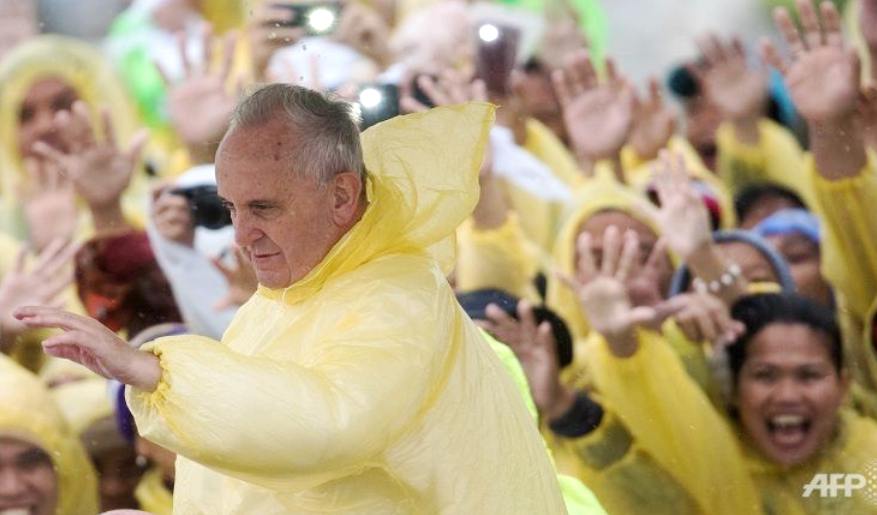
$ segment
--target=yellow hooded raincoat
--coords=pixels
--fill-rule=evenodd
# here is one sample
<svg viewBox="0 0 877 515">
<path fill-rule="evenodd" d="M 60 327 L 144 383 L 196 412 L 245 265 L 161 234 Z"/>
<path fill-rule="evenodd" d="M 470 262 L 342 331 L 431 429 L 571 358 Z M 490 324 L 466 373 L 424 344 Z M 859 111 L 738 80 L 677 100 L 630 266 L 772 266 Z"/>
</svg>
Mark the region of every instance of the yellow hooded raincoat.
<svg viewBox="0 0 877 515">
<path fill-rule="evenodd" d="M 90 107 L 93 120 L 99 120 L 98 110 L 102 105 L 109 108 L 118 144 L 125 149 L 138 126 L 134 108 L 121 83 L 108 63 L 96 48 L 77 40 L 64 37 L 47 35 L 38 37 L 19 46 L 5 56 L 0 67 L 0 154 L 0 229 L 21 239 L 25 237 L 25 223 L 19 209 L 19 189 L 28 180 L 18 148 L 18 133 L 20 108 L 32 86 L 39 81 L 50 78 L 60 79 L 74 90 L 80 99 Z M 147 191 L 145 173 L 139 168 L 123 200 L 126 214 L 132 222 L 142 222 Z"/>
<path fill-rule="evenodd" d="M 49 393 L 36 377 L 4 356 L 0 354 L 0 435 L 27 441 L 40 447 L 52 458 L 58 482 L 59 497 L 56 515 L 93 515 L 98 512 L 97 501 L 97 486 L 95 474 L 91 464 L 76 436 L 71 433 Z"/>
<path fill-rule="evenodd" d="M 362 219 L 308 276 L 283 291 L 261 289 L 239 312 L 220 343 L 193 335 L 162 338 L 145 346 L 159 357 L 164 375 L 155 393 L 127 390 L 128 401 L 142 435 L 178 454 L 174 508 L 176 513 L 462 513 L 545 514 L 566 513 L 555 475 L 537 431 L 510 376 L 457 303 L 445 277 L 453 261 L 453 233 L 477 203 L 477 173 L 492 117 L 492 106 L 471 103 L 398 118 L 372 128 L 362 136 L 366 166 L 370 173 L 368 188 L 369 207 Z"/>
</svg>

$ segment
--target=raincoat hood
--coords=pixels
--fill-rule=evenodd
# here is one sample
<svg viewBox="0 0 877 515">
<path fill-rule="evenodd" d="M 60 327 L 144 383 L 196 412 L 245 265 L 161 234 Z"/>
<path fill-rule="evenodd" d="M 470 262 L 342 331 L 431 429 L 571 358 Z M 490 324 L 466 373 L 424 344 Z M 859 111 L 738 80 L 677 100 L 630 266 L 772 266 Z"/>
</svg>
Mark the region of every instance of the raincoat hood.
<svg viewBox="0 0 877 515">
<path fill-rule="evenodd" d="M 567 219 L 559 234 L 553 253 L 554 264 L 560 271 L 569 275 L 576 275 L 576 241 L 582 225 L 595 215 L 605 211 L 619 211 L 627 214 L 651 228 L 656 234 L 660 235 L 657 222 L 657 210 L 644 196 L 605 175 L 598 175 L 577 190 L 574 204 L 575 208 Z M 560 281 L 553 277 L 549 279 L 547 293 L 547 304 L 561 316 L 568 324 L 575 340 L 586 337 L 590 326 L 581 311 L 575 293 Z"/>
<path fill-rule="evenodd" d="M 22 233 L 20 220 L 12 220 L 18 200 L 17 193 L 27 178 L 18 146 L 20 108 L 32 86 L 42 80 L 52 78 L 59 79 L 72 88 L 80 99 L 89 107 L 92 120 L 98 120 L 101 106 L 108 107 L 119 146 L 125 148 L 138 126 L 137 117 L 131 102 L 113 69 L 98 49 L 75 39 L 53 35 L 45 35 L 29 40 L 6 55 L 0 64 L 0 205 L 5 216 L 0 225 L 13 233 Z M 129 216 L 143 210 L 135 193 L 145 189 L 145 175 L 136 171 L 131 185 L 123 198 L 123 207 Z M 103 137 L 101 123 L 95 125 L 99 139 Z"/>
<path fill-rule="evenodd" d="M 58 515 L 92 515 L 97 512 L 97 486 L 95 473 L 90 462 L 78 440 L 69 430 L 67 425 L 49 393 L 37 378 L 4 356 L 0 355 L 0 435 L 23 440 L 39 446 L 51 457 L 58 482 Z"/>
<path fill-rule="evenodd" d="M 293 304 L 314 294 L 329 280 L 352 270 L 381 256 L 397 252 L 423 251 L 436 259 L 445 273 L 449 274 L 454 264 L 455 252 L 455 231 L 474 209 L 479 196 L 478 173 L 487 140 L 486 136 L 493 121 L 493 106 L 484 102 L 437 108 L 429 112 L 398 117 L 370 128 L 361 135 L 365 165 L 368 172 L 367 190 L 368 206 L 362 218 L 330 251 L 320 264 L 301 280 L 283 290 L 260 287 L 258 292 L 270 298 L 282 297 L 285 302 Z M 468 170 L 466 174 L 449 174 L 447 170 Z M 444 133 L 449 126 L 455 129 L 452 137 Z M 447 141 L 448 145 L 436 146 L 434 141 Z M 429 123 L 422 122 L 428 116 Z M 472 141 L 478 142 L 473 149 Z"/>
</svg>

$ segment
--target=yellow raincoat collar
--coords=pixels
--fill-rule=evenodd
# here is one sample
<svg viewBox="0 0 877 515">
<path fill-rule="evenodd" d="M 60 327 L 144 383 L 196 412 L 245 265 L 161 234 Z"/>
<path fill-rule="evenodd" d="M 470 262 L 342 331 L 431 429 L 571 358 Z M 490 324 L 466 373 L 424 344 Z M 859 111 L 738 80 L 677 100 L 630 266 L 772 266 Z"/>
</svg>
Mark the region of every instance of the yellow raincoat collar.
<svg viewBox="0 0 877 515">
<path fill-rule="evenodd" d="M 320 264 L 301 280 L 285 289 L 275 290 L 260 286 L 258 292 L 265 296 L 295 304 L 319 291 L 325 283 L 379 257 L 400 252 L 424 252 L 437 261 L 445 273 L 450 273 L 454 263 L 454 237 L 456 229 L 472 212 L 479 196 L 478 175 L 495 109 L 493 105 L 485 103 L 470 103 L 461 105 L 436 108 L 427 112 L 398 117 L 367 130 L 361 137 L 365 164 L 369 174 L 367 185 L 368 206 L 362 218 L 330 251 Z M 465 174 L 448 174 L 454 170 L 466 170 Z"/>
<path fill-rule="evenodd" d="M 4 356 L 0 354 L 0 434 L 31 442 L 46 451 L 52 459 L 58 481 L 59 496 L 57 514 L 62 515 L 92 515 L 98 512 L 97 501 L 97 486 L 95 473 L 89 460 L 78 440 L 70 431 L 49 393 L 37 378 Z"/>
<path fill-rule="evenodd" d="M 554 263 L 562 273 L 575 275 L 576 240 L 582 224 L 599 212 L 611 210 L 624 212 L 651 228 L 658 236 L 657 210 L 645 197 L 634 190 L 619 183 L 607 174 L 600 174 L 584 184 L 576 193 L 574 210 L 567 219 L 559 234 L 553 253 Z M 576 295 L 565 285 L 553 277 L 549 279 L 547 294 L 547 302 L 570 326 L 575 340 L 588 336 L 589 324 L 582 313 Z"/>
</svg>

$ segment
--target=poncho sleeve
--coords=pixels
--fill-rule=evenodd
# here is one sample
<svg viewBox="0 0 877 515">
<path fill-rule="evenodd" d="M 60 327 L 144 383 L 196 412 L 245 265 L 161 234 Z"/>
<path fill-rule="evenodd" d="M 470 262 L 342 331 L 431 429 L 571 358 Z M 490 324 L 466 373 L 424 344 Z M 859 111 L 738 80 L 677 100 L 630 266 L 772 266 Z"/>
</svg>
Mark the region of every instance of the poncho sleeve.
<svg viewBox="0 0 877 515">
<path fill-rule="evenodd" d="M 308 489 L 340 477 L 353 475 L 381 461 L 381 453 L 421 416 L 444 383 L 447 353 L 452 353 L 454 339 L 448 332 L 454 329 L 455 306 L 452 295 L 430 295 L 430 285 L 414 273 L 390 273 L 389 268 L 412 270 L 411 263 L 388 259 L 382 270 L 348 282 L 320 308 L 319 334 L 283 332 L 283 347 L 307 346 L 312 350 L 294 360 L 240 354 L 210 339 L 191 335 L 158 339 L 148 349 L 161 359 L 162 381 L 153 393 L 129 389 L 126 396 L 141 435 L 187 458 L 222 473 L 263 487 L 291 491 Z M 243 306 L 250 312 L 242 316 L 262 317 L 267 326 L 271 315 Z M 295 343 L 295 339 L 318 338 L 317 342 Z"/>
<path fill-rule="evenodd" d="M 670 346 L 656 333 L 642 331 L 637 335 L 641 346 L 632 357 L 624 359 L 613 356 L 604 342 L 593 346 L 593 366 L 596 388 L 607 411 L 612 413 L 630 433 L 634 442 L 687 492 L 703 513 L 719 514 L 758 513 L 760 502 L 750 478 L 733 432 L 713 407 L 705 394 L 688 376 Z"/>
</svg>

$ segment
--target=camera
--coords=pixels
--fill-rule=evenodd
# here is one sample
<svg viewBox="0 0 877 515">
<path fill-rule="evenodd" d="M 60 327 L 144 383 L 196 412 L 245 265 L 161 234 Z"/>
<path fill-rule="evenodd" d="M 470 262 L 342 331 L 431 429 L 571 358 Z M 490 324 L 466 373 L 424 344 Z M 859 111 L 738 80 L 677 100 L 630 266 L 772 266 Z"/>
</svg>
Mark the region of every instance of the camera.
<svg viewBox="0 0 877 515">
<path fill-rule="evenodd" d="M 484 81 L 487 89 L 490 93 L 503 96 L 508 94 L 508 84 L 511 73 L 515 65 L 522 35 L 522 31 L 518 27 L 492 22 L 483 22 L 476 29 L 477 50 L 475 63 L 477 76 Z"/>
<path fill-rule="evenodd" d="M 274 6 L 288 9 L 293 12 L 293 18 L 291 22 L 284 22 L 281 26 L 294 27 L 304 27 L 308 36 L 321 36 L 329 34 L 337 27 L 341 12 L 341 4 L 334 2 L 323 2 L 319 3 L 278 3 Z"/>
<path fill-rule="evenodd" d="M 361 121 L 361 129 L 364 130 L 376 124 L 390 119 L 400 114 L 399 104 L 400 96 L 398 87 L 390 84 L 369 84 L 361 87 L 358 92 L 356 105 Z"/>
<path fill-rule="evenodd" d="M 231 215 L 218 195 L 216 186 L 210 185 L 202 185 L 173 190 L 172 193 L 185 197 L 189 204 L 194 226 L 206 228 L 212 230 L 217 230 L 232 224 Z"/>
</svg>

